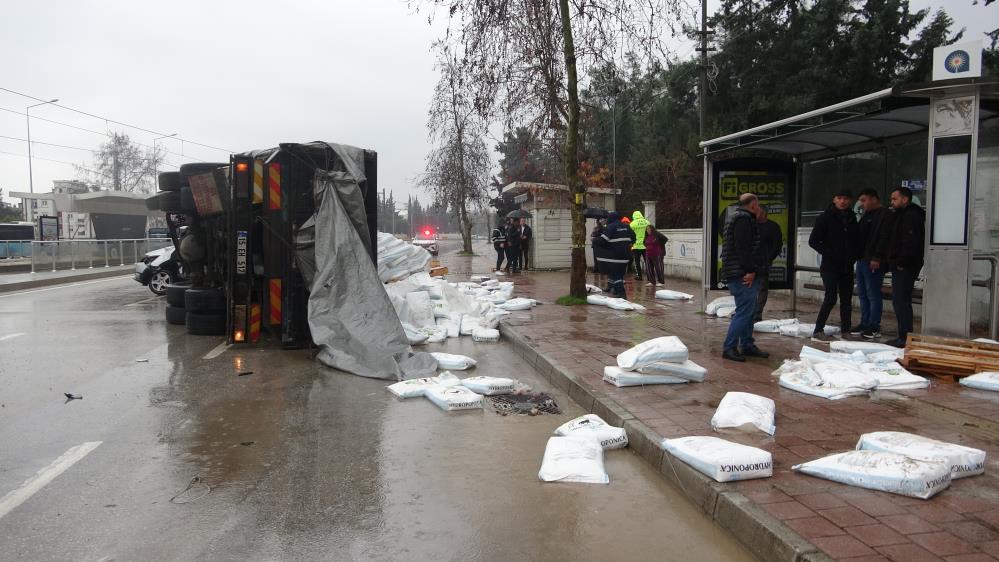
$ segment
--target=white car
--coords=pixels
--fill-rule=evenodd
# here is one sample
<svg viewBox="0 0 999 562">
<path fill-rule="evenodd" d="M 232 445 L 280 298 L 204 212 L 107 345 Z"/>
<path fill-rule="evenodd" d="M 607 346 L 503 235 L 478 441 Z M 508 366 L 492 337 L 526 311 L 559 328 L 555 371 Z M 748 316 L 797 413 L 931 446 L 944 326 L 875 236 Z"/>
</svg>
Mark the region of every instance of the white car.
<svg viewBox="0 0 999 562">
<path fill-rule="evenodd" d="M 412 243 L 417 246 L 421 247 L 427 250 L 432 256 L 437 256 L 439 252 L 438 243 L 436 239 L 432 238 L 426 238 L 414 237 Z"/>
</svg>

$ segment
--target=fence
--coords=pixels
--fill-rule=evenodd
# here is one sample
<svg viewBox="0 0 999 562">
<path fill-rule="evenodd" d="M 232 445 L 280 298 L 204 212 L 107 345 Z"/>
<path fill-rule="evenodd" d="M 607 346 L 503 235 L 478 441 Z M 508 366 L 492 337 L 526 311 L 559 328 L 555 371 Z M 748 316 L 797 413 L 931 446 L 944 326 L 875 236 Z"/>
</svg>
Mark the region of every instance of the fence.
<svg viewBox="0 0 999 562">
<path fill-rule="evenodd" d="M 31 253 L 31 240 L 4 240 L 0 242 L 0 259 L 8 259 L 29 257 Z"/>
<path fill-rule="evenodd" d="M 147 252 L 173 245 L 169 238 L 153 238 L 149 239 L 85 240 L 64 240 L 48 242 L 30 241 L 31 272 L 85 269 L 104 267 L 121 266 L 138 262 Z"/>
</svg>

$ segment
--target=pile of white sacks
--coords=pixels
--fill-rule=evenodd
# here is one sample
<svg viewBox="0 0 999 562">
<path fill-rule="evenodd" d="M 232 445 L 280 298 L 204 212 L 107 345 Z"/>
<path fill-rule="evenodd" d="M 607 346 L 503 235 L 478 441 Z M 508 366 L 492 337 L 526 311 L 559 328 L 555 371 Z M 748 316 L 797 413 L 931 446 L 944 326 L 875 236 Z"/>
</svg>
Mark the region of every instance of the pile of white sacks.
<svg viewBox="0 0 999 562">
<path fill-rule="evenodd" d="M 514 379 L 501 377 L 477 376 L 461 379 L 446 370 L 438 376 L 400 381 L 386 387 L 391 393 L 402 399 L 425 397 L 444 411 L 483 409 L 483 396 L 503 395 L 529 391 L 529 387 Z M 477 361 L 467 356 L 442 353 L 433 353 L 441 369 L 465 370 L 475 366 Z"/>
<path fill-rule="evenodd" d="M 587 414 L 561 425 L 553 431 L 555 436 L 549 438 L 539 472 L 539 479 L 546 482 L 572 482 L 606 484 L 610 482 L 604 466 L 604 451 L 627 447 L 628 438 L 624 428 L 611 426 L 596 414 Z"/>
<path fill-rule="evenodd" d="M 648 340 L 625 351 L 617 356 L 617 365 L 604 367 L 603 381 L 619 387 L 665 384 L 681 384 L 689 382 L 702 382 L 707 370 L 690 360 L 688 349 L 677 336 L 666 336 Z"/>
<path fill-rule="evenodd" d="M 785 336 L 802 338 L 809 337 L 814 333 L 815 323 L 803 323 L 796 319 L 769 319 L 754 323 L 754 331 L 761 333 L 778 333 Z M 735 301 L 733 296 L 725 296 L 714 299 L 705 308 L 705 315 L 721 318 L 731 317 L 735 311 Z M 839 327 L 831 326 L 824 326 L 824 334 L 832 336 L 838 335 L 842 332 Z"/>
<path fill-rule="evenodd" d="M 377 241 L 378 275 L 383 283 L 401 280 L 415 273 L 425 271 L 427 266 L 431 259 L 430 253 L 425 249 L 396 238 L 394 235 L 378 231 Z"/>
<path fill-rule="evenodd" d="M 929 384 L 928 380 L 908 371 L 897 362 L 902 356 L 904 350 L 873 342 L 835 341 L 830 344 L 831 352 L 826 352 L 803 345 L 798 360 L 787 360 L 773 374 L 779 378 L 779 384 L 786 388 L 807 394 L 834 400 L 852 396 L 865 395 L 876 389 L 903 390 L 926 388 Z"/>
<path fill-rule="evenodd" d="M 400 281 L 386 284 L 385 288 L 398 315 L 411 345 L 442 342 L 447 338 L 470 336 L 477 342 L 496 342 L 501 337 L 497 328 L 500 318 L 515 311 L 528 310 L 537 305 L 537 300 L 513 297 L 514 282 L 502 282 L 482 276 L 473 276 L 469 282 L 450 283 L 441 278 L 433 278 L 427 273 L 422 271 L 411 275 Z"/>
</svg>

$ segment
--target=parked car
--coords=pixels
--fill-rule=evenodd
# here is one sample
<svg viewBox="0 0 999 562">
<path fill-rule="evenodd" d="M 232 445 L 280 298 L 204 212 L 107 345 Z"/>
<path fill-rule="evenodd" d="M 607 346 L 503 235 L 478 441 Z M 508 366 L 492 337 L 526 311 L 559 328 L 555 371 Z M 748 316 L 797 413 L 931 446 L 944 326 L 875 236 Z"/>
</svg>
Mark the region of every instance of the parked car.
<svg viewBox="0 0 999 562">
<path fill-rule="evenodd" d="M 413 238 L 412 244 L 424 248 L 433 256 L 437 256 L 439 252 L 438 243 L 435 235 L 425 236 L 418 235 Z"/>
<path fill-rule="evenodd" d="M 165 295 L 166 287 L 181 280 L 185 277 L 179 258 L 179 254 L 172 245 L 164 248 L 151 251 L 145 254 L 142 260 L 135 264 L 135 280 L 143 285 L 147 286 L 155 295 Z"/>
</svg>

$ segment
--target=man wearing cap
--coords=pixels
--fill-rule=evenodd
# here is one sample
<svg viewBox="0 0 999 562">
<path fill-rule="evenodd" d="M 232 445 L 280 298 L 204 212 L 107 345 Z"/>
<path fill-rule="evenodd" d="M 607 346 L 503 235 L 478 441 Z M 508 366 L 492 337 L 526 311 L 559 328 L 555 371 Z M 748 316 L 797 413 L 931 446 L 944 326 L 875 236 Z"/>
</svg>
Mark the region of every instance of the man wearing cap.
<svg viewBox="0 0 999 562">
<path fill-rule="evenodd" d="M 849 189 L 844 188 L 837 191 L 830 206 L 817 218 L 809 239 L 809 244 L 821 257 L 820 272 L 825 293 L 815 324 L 812 341 L 827 342 L 835 339 L 825 334 L 824 329 L 830 313 L 834 307 L 838 298 L 840 302 L 840 325 L 843 333 L 848 334 L 851 328 L 852 299 L 854 280 L 854 265 L 861 254 L 859 229 L 856 218 L 851 208 L 852 194 Z"/>
<path fill-rule="evenodd" d="M 613 297 L 627 298 L 624 283 L 625 272 L 631 259 L 631 247 L 635 240 L 635 235 L 630 227 L 622 223 L 620 215 L 615 212 L 609 212 L 607 220 L 607 224 L 600 236 L 593 239 L 593 244 L 601 250 L 597 255 L 597 261 L 602 272 L 608 274 L 610 291 Z"/>
</svg>

